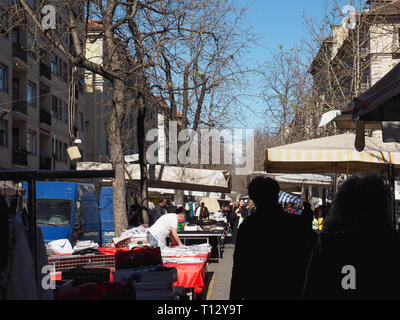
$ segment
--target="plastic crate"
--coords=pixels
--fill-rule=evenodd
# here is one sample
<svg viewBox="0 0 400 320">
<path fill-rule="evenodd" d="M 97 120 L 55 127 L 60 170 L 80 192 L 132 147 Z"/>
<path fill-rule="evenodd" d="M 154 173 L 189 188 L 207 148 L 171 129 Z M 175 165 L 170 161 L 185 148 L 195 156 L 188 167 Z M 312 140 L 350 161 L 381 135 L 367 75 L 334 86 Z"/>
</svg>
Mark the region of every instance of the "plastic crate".
<svg viewBox="0 0 400 320">
<path fill-rule="evenodd" d="M 62 256 L 52 256 L 48 258 L 49 265 L 53 265 L 55 272 L 62 271 L 72 269 L 81 266 L 91 266 L 102 267 L 115 268 L 115 260 L 114 255 L 108 254 L 99 254 L 95 255 L 94 255 L 78 256 L 80 255 Z"/>
<path fill-rule="evenodd" d="M 157 282 L 145 283 L 147 282 L 139 283 L 137 282 L 135 286 L 136 290 L 136 299 L 139 300 L 174 300 L 176 296 L 173 287 L 172 283 L 161 282 Z"/>
<path fill-rule="evenodd" d="M 113 272 L 113 278 L 115 282 L 124 281 L 128 281 L 134 277 L 138 281 L 145 283 L 152 283 L 156 282 L 171 283 L 171 284 L 177 281 L 177 270 L 174 268 L 169 268 L 164 271 L 146 272 L 141 272 L 136 269 L 123 269 L 117 270 Z"/>
</svg>

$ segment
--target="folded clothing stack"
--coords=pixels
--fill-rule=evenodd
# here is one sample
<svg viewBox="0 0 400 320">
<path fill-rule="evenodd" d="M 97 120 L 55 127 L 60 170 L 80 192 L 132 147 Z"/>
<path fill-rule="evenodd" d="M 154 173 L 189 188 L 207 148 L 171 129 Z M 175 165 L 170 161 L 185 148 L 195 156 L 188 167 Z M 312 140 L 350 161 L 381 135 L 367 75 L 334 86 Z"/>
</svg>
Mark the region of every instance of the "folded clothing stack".
<svg viewBox="0 0 400 320">
<path fill-rule="evenodd" d="M 85 240 L 87 241 L 77 241 L 74 247 L 74 250 L 73 255 L 81 255 L 92 254 L 96 254 L 100 253 L 99 250 L 99 245 L 96 243 L 90 240 Z"/>
</svg>

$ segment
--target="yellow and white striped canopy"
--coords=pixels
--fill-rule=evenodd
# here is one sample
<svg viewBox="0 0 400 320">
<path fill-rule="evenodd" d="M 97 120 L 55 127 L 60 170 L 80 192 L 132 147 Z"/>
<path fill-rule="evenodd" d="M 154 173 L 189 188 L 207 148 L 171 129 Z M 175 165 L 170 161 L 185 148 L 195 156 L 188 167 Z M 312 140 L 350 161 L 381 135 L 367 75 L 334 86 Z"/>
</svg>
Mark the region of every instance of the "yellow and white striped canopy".
<svg viewBox="0 0 400 320">
<path fill-rule="evenodd" d="M 400 167 L 400 144 L 392 143 L 383 143 L 381 137 L 365 137 L 365 150 L 360 153 L 354 148 L 355 134 L 343 134 L 286 145 L 266 150 L 265 168 L 267 172 L 272 173 L 353 173 L 363 171 L 378 170 L 387 169 L 388 165 L 392 164 Z"/>
</svg>

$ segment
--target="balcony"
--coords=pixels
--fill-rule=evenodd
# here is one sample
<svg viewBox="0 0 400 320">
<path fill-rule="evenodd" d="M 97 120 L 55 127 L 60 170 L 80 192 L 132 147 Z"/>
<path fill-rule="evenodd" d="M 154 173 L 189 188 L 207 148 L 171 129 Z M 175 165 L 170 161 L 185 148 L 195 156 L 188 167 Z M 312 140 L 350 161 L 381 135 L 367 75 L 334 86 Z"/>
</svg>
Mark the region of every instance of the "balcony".
<svg viewBox="0 0 400 320">
<path fill-rule="evenodd" d="M 51 80 L 51 67 L 48 65 L 42 62 L 40 62 L 40 76 L 42 76 L 48 79 L 49 80 Z"/>
<path fill-rule="evenodd" d="M 23 101 L 14 101 L 12 105 L 13 111 L 16 111 L 24 114 L 27 115 L 27 101 L 25 100 L 21 100 Z"/>
<path fill-rule="evenodd" d="M 52 160 L 50 156 L 40 156 L 39 169 L 40 170 L 51 170 L 52 164 Z"/>
<path fill-rule="evenodd" d="M 43 123 L 51 127 L 52 123 L 51 119 L 51 115 L 48 111 L 41 109 L 40 112 L 40 123 Z"/>
<path fill-rule="evenodd" d="M 13 43 L 12 46 L 12 56 L 19 59 L 25 63 L 27 63 L 27 52 L 22 48 L 20 44 L 16 43 Z"/>
<path fill-rule="evenodd" d="M 28 153 L 26 150 L 17 148 L 15 148 L 13 149 L 12 158 L 12 164 L 16 165 L 27 166 L 28 163 L 27 158 Z"/>
</svg>

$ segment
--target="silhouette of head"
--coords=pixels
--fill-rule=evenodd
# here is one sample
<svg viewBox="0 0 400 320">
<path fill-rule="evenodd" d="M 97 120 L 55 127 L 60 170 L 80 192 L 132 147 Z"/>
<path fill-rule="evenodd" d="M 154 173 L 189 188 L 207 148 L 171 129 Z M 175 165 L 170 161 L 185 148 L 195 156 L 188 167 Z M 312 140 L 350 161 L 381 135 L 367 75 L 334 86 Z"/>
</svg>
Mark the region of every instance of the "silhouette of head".
<svg viewBox="0 0 400 320">
<path fill-rule="evenodd" d="M 358 174 L 351 177 L 342 183 L 338 191 L 334 201 L 325 219 L 324 226 L 324 231 L 334 231 L 355 230 L 359 229 L 368 230 L 372 230 L 392 228 L 391 213 L 391 194 L 388 186 L 385 185 L 383 178 L 376 175 L 362 175 Z"/>
<path fill-rule="evenodd" d="M 263 177 L 259 177 L 255 177 L 250 183 L 248 187 L 248 194 L 251 200 L 255 203 L 256 207 L 260 208 L 272 205 L 277 203 L 278 201 L 280 189 L 279 185 L 275 179 Z"/>
</svg>

